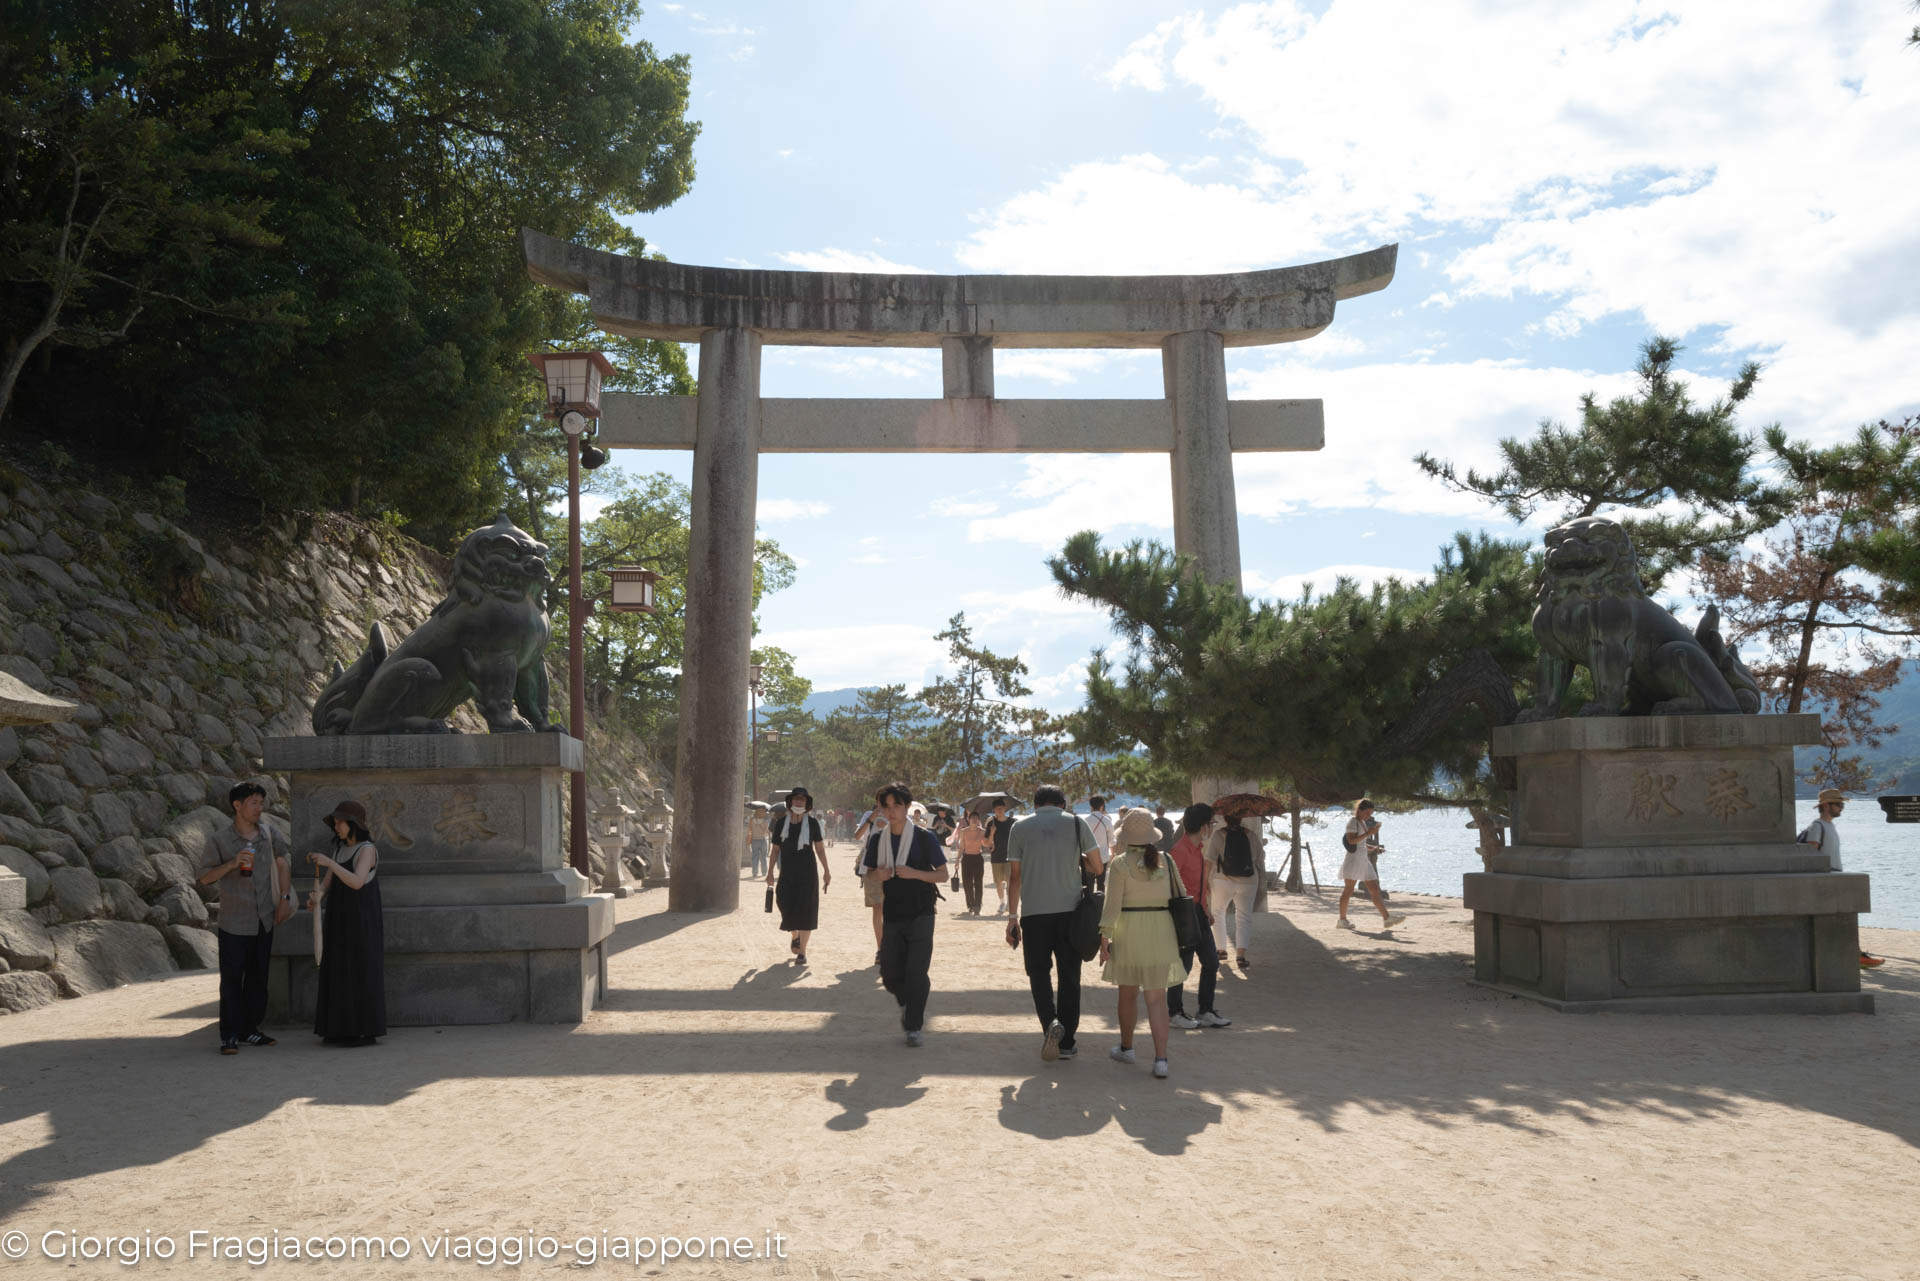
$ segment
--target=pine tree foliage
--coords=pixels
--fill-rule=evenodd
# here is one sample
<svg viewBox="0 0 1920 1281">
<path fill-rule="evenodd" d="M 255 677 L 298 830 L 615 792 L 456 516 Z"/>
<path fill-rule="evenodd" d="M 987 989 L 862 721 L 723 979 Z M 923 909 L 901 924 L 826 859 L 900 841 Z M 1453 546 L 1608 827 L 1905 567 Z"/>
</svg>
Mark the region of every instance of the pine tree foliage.
<svg viewBox="0 0 1920 1281">
<path fill-rule="evenodd" d="M 1432 577 L 1409 583 L 1394 579 L 1367 590 L 1344 578 L 1325 594 L 1254 603 L 1232 588 L 1205 582 L 1183 558 L 1154 543 L 1133 542 L 1118 550 L 1104 550 L 1095 533 L 1077 534 L 1048 565 L 1064 592 L 1105 606 L 1130 649 L 1120 668 L 1096 652 L 1088 668 L 1087 733 L 1097 740 L 1140 742 L 1154 757 L 1197 775 L 1290 779 L 1300 795 L 1319 803 L 1337 803 L 1369 791 L 1408 796 L 1430 795 L 1435 775 L 1445 776 L 1464 795 L 1485 790 L 1486 720 L 1465 709 L 1412 755 L 1390 760 L 1381 753 L 1389 733 L 1450 670 L 1476 650 L 1483 650 L 1516 682 L 1528 679 L 1536 652 L 1530 626 L 1534 581 L 1532 562 L 1524 545 L 1461 535 L 1445 549 Z"/>
<path fill-rule="evenodd" d="M 1718 553 L 1780 519 L 1787 497 L 1749 472 L 1756 440 L 1738 429 L 1735 415 L 1758 381 L 1760 366 L 1747 362 L 1722 397 L 1704 407 L 1695 404 L 1684 385 L 1672 376 L 1672 364 L 1683 348 L 1672 338 L 1655 336 L 1642 346 L 1637 393 L 1602 405 L 1591 392 L 1582 396 L 1579 424 L 1571 427 L 1545 419 L 1531 439 L 1503 438 L 1499 444 L 1502 466 L 1488 475 L 1469 469 L 1462 476 L 1453 464 L 1422 453 L 1414 461 L 1430 475 L 1457 490 L 1481 497 L 1521 523 L 1544 512 L 1552 524 L 1618 509 L 1644 513 L 1666 502 L 1691 508 L 1687 515 L 1619 515 L 1640 554 L 1643 579 L 1652 591 L 1674 566 L 1692 564 L 1701 553 Z"/>
</svg>

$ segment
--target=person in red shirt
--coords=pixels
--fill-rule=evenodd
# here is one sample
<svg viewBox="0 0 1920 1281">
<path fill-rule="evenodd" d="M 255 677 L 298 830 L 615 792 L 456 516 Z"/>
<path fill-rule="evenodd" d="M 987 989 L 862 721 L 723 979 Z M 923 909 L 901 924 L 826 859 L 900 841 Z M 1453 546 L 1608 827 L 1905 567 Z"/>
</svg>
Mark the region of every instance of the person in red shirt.
<svg viewBox="0 0 1920 1281">
<path fill-rule="evenodd" d="M 1182 1029 L 1230 1027 L 1232 1021 L 1219 1015 L 1214 1006 L 1220 959 L 1211 928 L 1213 920 L 1204 855 L 1205 832 L 1214 815 L 1210 806 L 1196 803 L 1186 808 L 1181 823 L 1181 834 L 1168 852 L 1184 885 L 1198 887 L 1193 893 L 1203 921 L 1198 948 L 1182 948 L 1180 961 L 1190 974 L 1197 954 L 1201 968 L 1197 1017 L 1184 1013 L 1183 984 L 1168 988 L 1167 1001 L 1170 1025 Z"/>
</svg>

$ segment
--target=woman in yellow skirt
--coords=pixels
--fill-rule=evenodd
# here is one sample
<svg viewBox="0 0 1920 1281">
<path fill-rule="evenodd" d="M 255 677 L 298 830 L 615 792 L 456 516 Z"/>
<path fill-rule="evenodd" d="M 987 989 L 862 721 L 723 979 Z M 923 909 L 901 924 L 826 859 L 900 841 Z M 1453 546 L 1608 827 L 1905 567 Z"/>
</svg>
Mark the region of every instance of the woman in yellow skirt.
<svg viewBox="0 0 1920 1281">
<path fill-rule="evenodd" d="M 1125 848 L 1110 862 L 1101 927 L 1102 978 L 1119 986 L 1118 1012 L 1120 1043 L 1110 1051 L 1110 1058 L 1127 1064 L 1136 1061 L 1132 1044 L 1139 996 L 1144 988 L 1149 1027 L 1154 1051 L 1153 1076 L 1164 1080 L 1169 1074 L 1167 989 L 1185 978 L 1168 903 L 1174 892 L 1184 892 L 1169 859 L 1156 849 L 1159 832 L 1146 810 L 1132 809 L 1121 819 L 1115 843 Z"/>
</svg>

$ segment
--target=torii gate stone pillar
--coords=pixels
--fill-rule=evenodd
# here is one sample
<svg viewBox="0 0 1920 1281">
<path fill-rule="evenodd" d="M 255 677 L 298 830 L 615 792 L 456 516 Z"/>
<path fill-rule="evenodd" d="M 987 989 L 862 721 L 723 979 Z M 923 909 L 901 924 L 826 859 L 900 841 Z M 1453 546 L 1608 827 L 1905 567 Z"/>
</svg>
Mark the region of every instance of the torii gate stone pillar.
<svg viewBox="0 0 1920 1281">
<path fill-rule="evenodd" d="M 523 229 L 520 244 L 529 274 L 542 284 L 588 295 L 595 323 L 610 333 L 701 344 L 697 396 L 604 395 L 599 440 L 606 448 L 693 449 L 691 552 L 669 906 L 675 911 L 729 911 L 739 906 L 739 808 L 745 780 L 749 727 L 741 705 L 748 678 L 758 455 L 762 452 L 1155 452 L 1170 455 L 1176 545 L 1210 579 L 1239 586 L 1241 578 L 1232 459 L 1235 452 L 1320 449 L 1325 439 L 1319 400 L 1232 401 L 1227 396 L 1224 349 L 1304 340 L 1329 327 L 1337 302 L 1382 289 L 1392 281 L 1398 246 L 1300 266 L 1213 276 L 927 276 L 718 269 L 639 259 L 589 249 Z M 940 348 L 944 393 L 940 399 L 765 399 L 759 393 L 762 344 Z M 994 395 L 993 354 L 997 348 L 1156 348 L 1163 354 L 1164 400 L 1005 400 Z"/>
</svg>

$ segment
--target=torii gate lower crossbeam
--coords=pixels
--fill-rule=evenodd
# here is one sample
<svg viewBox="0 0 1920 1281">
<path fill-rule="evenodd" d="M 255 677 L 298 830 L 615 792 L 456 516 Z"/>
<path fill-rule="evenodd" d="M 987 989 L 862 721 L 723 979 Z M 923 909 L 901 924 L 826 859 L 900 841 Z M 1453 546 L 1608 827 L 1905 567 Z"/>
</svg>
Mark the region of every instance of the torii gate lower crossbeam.
<svg viewBox="0 0 1920 1281">
<path fill-rule="evenodd" d="M 739 907 L 738 812 L 746 768 L 748 726 L 739 706 L 748 677 L 758 455 L 762 452 L 1163 452 L 1170 455 L 1176 549 L 1193 557 L 1200 573 L 1238 587 L 1241 579 L 1232 461 L 1235 451 L 1319 449 L 1325 439 L 1319 400 L 1230 402 L 1224 364 L 1225 347 L 1302 340 L 1330 325 L 1336 301 L 1383 289 L 1392 279 L 1398 246 L 1299 267 L 1203 277 L 950 277 L 716 269 L 620 257 L 522 230 L 522 251 L 534 280 L 589 295 L 595 321 L 611 333 L 700 343 L 700 390 L 694 398 L 606 394 L 601 441 L 611 447 L 693 449 L 692 525 L 669 907 L 677 911 L 728 911 Z M 779 400 L 759 396 L 760 355 L 764 344 L 941 347 L 944 397 L 937 400 Z M 1159 347 L 1163 361 L 1164 401 L 999 400 L 993 392 L 993 350 L 998 347 Z"/>
</svg>

